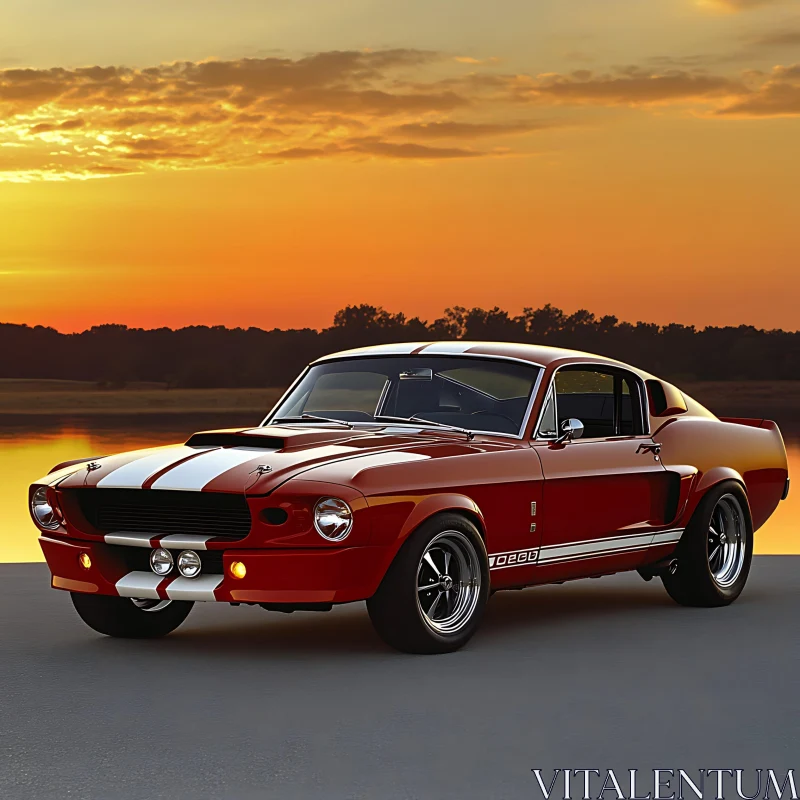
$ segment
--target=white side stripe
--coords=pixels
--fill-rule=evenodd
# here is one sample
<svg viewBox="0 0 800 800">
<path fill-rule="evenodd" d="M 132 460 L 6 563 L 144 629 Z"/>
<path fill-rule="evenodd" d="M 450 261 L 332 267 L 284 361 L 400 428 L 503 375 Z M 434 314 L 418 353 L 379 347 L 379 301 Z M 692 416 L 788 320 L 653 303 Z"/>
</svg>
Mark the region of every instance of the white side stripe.
<svg viewBox="0 0 800 800">
<path fill-rule="evenodd" d="M 206 575 L 195 578 L 190 578 L 179 577 L 172 581 L 166 588 L 167 597 L 172 600 L 203 601 L 215 602 L 214 591 L 222 582 L 224 576 L 218 575 Z"/>
<path fill-rule="evenodd" d="M 682 528 L 673 530 L 661 532 L 654 535 L 651 545 L 652 546 L 676 542 L 679 541 L 685 529 Z"/>
<path fill-rule="evenodd" d="M 185 457 L 198 453 L 197 449 L 184 446 L 171 446 L 163 448 L 158 448 L 149 455 L 145 455 L 114 470 L 97 482 L 97 488 L 126 488 L 139 489 L 150 476 Z"/>
<path fill-rule="evenodd" d="M 542 548 L 540 562 L 546 561 L 559 560 L 572 557 L 588 556 L 623 550 L 650 547 L 654 535 L 650 532 L 631 535 L 614 537 L 577 543 L 570 543 L 562 545 L 553 545 Z"/>
<path fill-rule="evenodd" d="M 160 599 L 156 589 L 163 579 L 163 577 L 150 572 L 138 571 L 134 571 L 127 574 L 116 583 L 116 589 L 119 596 L 124 597 L 151 599 Z"/>
<path fill-rule="evenodd" d="M 600 550 L 582 553 L 578 555 L 552 555 L 542 556 L 539 560 L 539 564 L 548 564 L 611 556 L 623 553 L 649 549 L 649 545 L 645 541 L 638 544 L 626 546 L 611 547 Z"/>
<path fill-rule="evenodd" d="M 271 452 L 261 448 L 241 448 L 237 447 L 212 450 L 177 466 L 160 477 L 153 483 L 152 490 L 167 490 L 202 491 L 205 485 L 225 472 L 249 461 L 263 458 L 266 452 Z"/>
<path fill-rule="evenodd" d="M 648 549 L 654 546 L 677 543 L 685 530 L 681 528 L 655 533 L 650 532 L 579 542 L 574 542 L 489 555 L 489 566 L 491 570 L 537 563 L 541 565 L 609 556 L 622 553 Z"/>
</svg>

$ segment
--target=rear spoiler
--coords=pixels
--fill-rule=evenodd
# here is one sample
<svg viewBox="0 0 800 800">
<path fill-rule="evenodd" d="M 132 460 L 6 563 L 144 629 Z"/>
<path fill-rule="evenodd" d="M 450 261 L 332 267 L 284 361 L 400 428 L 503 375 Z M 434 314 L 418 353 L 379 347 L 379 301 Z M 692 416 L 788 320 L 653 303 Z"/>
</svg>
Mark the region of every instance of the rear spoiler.
<svg viewBox="0 0 800 800">
<path fill-rule="evenodd" d="M 779 427 L 777 423 L 768 419 L 747 418 L 733 417 L 718 417 L 722 422 L 743 425 L 772 431 L 780 441 L 785 453 L 785 449 Z M 790 481 L 787 474 L 781 500 L 785 500 L 788 496 L 790 488 Z"/>
<path fill-rule="evenodd" d="M 771 430 L 779 430 L 777 423 L 769 419 L 757 418 L 727 417 L 719 417 L 720 421 L 728 423 L 743 425 L 757 428 L 761 428 Z"/>
</svg>

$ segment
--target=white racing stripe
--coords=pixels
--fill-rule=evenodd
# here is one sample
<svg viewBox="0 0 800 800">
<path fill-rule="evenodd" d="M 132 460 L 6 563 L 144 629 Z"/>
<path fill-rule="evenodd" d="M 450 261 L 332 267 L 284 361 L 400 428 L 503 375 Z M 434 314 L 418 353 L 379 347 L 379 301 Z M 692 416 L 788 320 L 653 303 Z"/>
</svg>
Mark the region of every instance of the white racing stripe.
<svg viewBox="0 0 800 800">
<path fill-rule="evenodd" d="M 357 476 L 361 472 L 376 467 L 388 466 L 430 459 L 430 455 L 401 451 L 387 452 L 357 456 L 351 462 L 354 470 L 353 477 Z M 403 432 L 408 434 L 408 428 Z"/>
<path fill-rule="evenodd" d="M 163 577 L 150 572 L 138 571 L 134 571 L 127 574 L 116 583 L 116 589 L 119 596 L 123 597 L 149 599 L 160 599 L 156 589 L 163 579 Z"/>
<path fill-rule="evenodd" d="M 149 548 L 152 547 L 151 540 L 158 540 L 158 546 L 173 550 L 191 549 L 198 550 L 207 550 L 206 543 L 214 536 L 206 535 L 172 534 L 164 536 L 143 532 L 117 532 L 112 534 L 105 534 L 104 539 L 106 544 Z"/>
<path fill-rule="evenodd" d="M 225 472 L 249 461 L 263 458 L 266 453 L 275 451 L 262 448 L 244 448 L 237 447 L 212 450 L 175 467 L 157 479 L 153 484 L 151 488 L 155 490 L 169 490 L 200 491 L 210 482 Z"/>
<path fill-rule="evenodd" d="M 112 534 L 105 534 L 104 539 L 105 543 L 113 545 L 131 546 L 138 547 L 150 547 L 150 539 L 158 537 L 148 533 L 136 532 L 117 532 Z"/>
<path fill-rule="evenodd" d="M 154 451 L 141 451 L 145 453 L 149 453 L 114 470 L 97 482 L 97 488 L 141 488 L 145 482 L 150 476 L 187 456 L 198 453 L 198 449 L 181 445 L 158 448 Z"/>
<path fill-rule="evenodd" d="M 409 355 L 416 349 L 428 343 L 422 342 L 414 342 L 412 343 L 394 343 L 357 348 L 330 354 L 317 359 L 314 363 L 318 363 L 332 359 L 355 356 Z"/>
<path fill-rule="evenodd" d="M 162 548 L 179 550 L 182 549 L 207 550 L 206 542 L 213 537 L 209 535 L 172 534 L 159 538 L 159 544 Z"/>
<path fill-rule="evenodd" d="M 166 588 L 167 597 L 171 600 L 202 601 L 215 602 L 214 591 L 223 581 L 223 575 L 206 575 L 195 578 L 178 577 L 169 584 Z"/>
<path fill-rule="evenodd" d="M 476 342 L 442 342 L 426 346 L 420 353 L 426 355 L 453 355 L 462 354 L 477 344 Z"/>
</svg>

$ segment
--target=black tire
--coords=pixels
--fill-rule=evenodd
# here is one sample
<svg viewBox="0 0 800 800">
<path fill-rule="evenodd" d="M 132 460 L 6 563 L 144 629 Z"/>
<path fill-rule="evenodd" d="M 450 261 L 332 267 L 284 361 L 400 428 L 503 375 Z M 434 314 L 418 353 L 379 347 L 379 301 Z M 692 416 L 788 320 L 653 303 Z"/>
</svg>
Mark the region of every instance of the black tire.
<svg viewBox="0 0 800 800">
<path fill-rule="evenodd" d="M 463 646 L 473 635 L 480 623 L 487 601 L 490 587 L 488 561 L 484 543 L 475 525 L 463 516 L 455 513 L 442 513 L 423 523 L 404 543 L 388 570 L 374 596 L 367 600 L 368 613 L 377 633 L 389 645 L 403 652 L 425 654 L 451 652 Z M 418 581 L 431 588 L 418 593 Z M 435 562 L 423 559 L 427 552 Z M 449 578 L 451 588 L 447 590 L 445 578 Z"/>
<path fill-rule="evenodd" d="M 738 482 L 726 481 L 711 488 L 699 503 L 681 539 L 676 552 L 677 566 L 674 574 L 664 573 L 661 577 L 667 592 L 680 605 L 699 607 L 717 607 L 729 605 L 740 595 L 746 583 L 751 565 L 753 548 L 753 529 L 746 494 Z M 719 513 L 732 513 L 731 521 L 740 513 L 740 534 L 746 538 L 731 565 L 727 575 L 715 570 L 717 562 L 713 559 L 719 539 L 714 539 L 719 519 Z M 730 524 L 731 531 L 735 531 L 738 525 Z"/>
<path fill-rule="evenodd" d="M 162 608 L 155 610 L 148 610 L 135 604 L 133 600 L 127 598 L 76 593 L 71 593 L 72 602 L 81 619 L 90 627 L 99 633 L 114 637 L 129 638 L 154 638 L 166 635 L 174 630 L 185 620 L 193 606 L 193 602 L 181 601 L 171 601 Z M 158 601 L 152 601 L 151 606 L 156 609 Z"/>
</svg>

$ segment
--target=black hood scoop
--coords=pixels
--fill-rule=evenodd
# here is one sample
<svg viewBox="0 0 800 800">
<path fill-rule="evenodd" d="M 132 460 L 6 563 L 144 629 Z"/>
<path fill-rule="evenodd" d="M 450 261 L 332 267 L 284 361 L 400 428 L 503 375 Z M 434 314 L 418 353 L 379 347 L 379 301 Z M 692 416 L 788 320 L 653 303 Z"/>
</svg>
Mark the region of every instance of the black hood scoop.
<svg viewBox="0 0 800 800">
<path fill-rule="evenodd" d="M 221 431 L 217 432 L 199 432 L 191 436 L 185 444 L 190 447 L 245 447 L 269 450 L 276 450 L 284 447 L 285 440 L 278 437 Z"/>
</svg>

